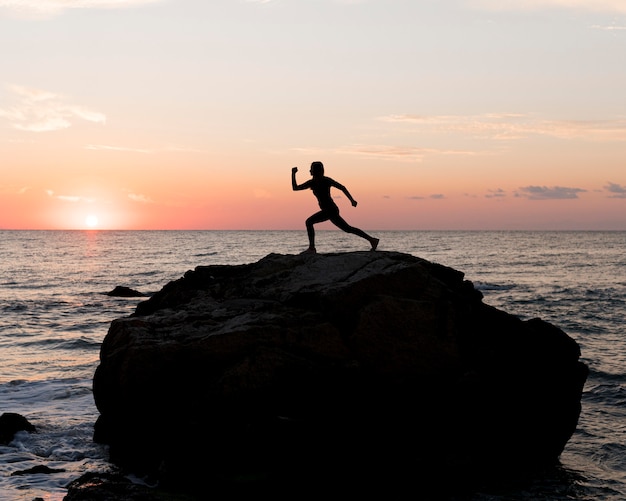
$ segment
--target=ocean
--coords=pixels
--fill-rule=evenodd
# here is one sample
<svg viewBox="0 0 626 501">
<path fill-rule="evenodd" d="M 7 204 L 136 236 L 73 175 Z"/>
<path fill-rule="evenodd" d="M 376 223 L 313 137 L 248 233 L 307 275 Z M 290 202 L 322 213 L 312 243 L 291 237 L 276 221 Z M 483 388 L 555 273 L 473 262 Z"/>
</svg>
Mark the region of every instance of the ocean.
<svg viewBox="0 0 626 501">
<path fill-rule="evenodd" d="M 0 445 L 0 501 L 31 501 L 38 496 L 46 501 L 61 501 L 66 494 L 66 484 L 88 471 L 108 471 L 107 448 L 92 442 L 93 426 L 98 415 L 93 401 L 91 383 L 98 360 L 100 345 L 113 319 L 131 314 L 140 299 L 111 297 L 104 294 L 120 284 L 150 295 L 198 265 L 249 263 L 258 260 L 270 253 L 295 254 L 307 247 L 306 231 L 90 231 L 0 231 L 0 412 L 22 413 L 37 429 L 37 433 L 20 432 L 9 445 Z M 539 317 L 561 328 L 580 343 L 583 361 L 590 367 L 578 429 L 568 444 L 558 466 L 515 486 L 502 486 L 464 498 L 470 501 L 560 500 L 623 501 L 626 496 L 626 336 L 623 330 L 626 316 L 626 232 L 424 231 L 371 231 L 381 240 L 379 249 L 409 253 L 459 270 L 483 292 L 485 302 L 522 318 Z M 368 242 L 338 231 L 318 230 L 317 250 L 323 253 L 368 250 Z M 50 474 L 18 474 L 39 464 L 60 471 Z"/>
</svg>

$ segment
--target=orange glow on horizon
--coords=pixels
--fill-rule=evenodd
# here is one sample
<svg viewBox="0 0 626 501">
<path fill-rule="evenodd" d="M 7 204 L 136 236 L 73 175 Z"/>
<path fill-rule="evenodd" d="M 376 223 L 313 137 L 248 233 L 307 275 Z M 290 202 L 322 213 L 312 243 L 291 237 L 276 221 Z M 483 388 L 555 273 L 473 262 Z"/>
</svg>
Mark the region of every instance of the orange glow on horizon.
<svg viewBox="0 0 626 501">
<path fill-rule="evenodd" d="M 258 185 L 246 184 L 243 188 L 235 183 L 211 183 L 207 180 L 194 186 L 182 187 L 173 192 L 155 185 L 149 190 L 109 189 L 98 194 L 71 189 L 54 191 L 30 189 L 20 193 L 6 194 L 0 198 L 0 229 L 85 229 L 116 230 L 169 229 L 226 230 L 303 229 L 305 219 L 319 209 L 311 191 L 293 192 L 288 184 L 289 171 L 280 180 Z M 354 209 L 340 192 L 333 193 L 342 215 L 350 224 L 367 230 L 457 229 L 626 229 L 623 220 L 625 198 L 610 197 L 598 190 L 577 193 L 575 198 L 531 199 L 528 194 L 502 184 L 500 190 L 465 192 L 459 187 L 413 183 L 413 189 L 406 180 L 392 192 L 390 186 L 381 189 L 338 169 L 335 178 L 346 185 L 359 204 Z"/>
</svg>

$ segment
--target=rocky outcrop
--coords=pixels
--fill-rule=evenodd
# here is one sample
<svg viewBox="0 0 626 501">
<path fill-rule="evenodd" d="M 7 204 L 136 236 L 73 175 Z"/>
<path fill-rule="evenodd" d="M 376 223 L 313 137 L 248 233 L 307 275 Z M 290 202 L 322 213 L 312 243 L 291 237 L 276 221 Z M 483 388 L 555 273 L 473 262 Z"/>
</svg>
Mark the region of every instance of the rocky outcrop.
<svg viewBox="0 0 626 501">
<path fill-rule="evenodd" d="M 28 469 L 15 471 L 11 473 L 11 476 L 19 476 L 41 474 L 53 474 L 65 472 L 67 470 L 61 469 L 54 469 L 49 467 L 45 465 L 37 465 Z"/>
<path fill-rule="evenodd" d="M 106 293 L 106 295 L 114 297 L 146 297 L 147 295 L 138 291 L 125 286 L 116 286 L 114 289 Z"/>
<path fill-rule="evenodd" d="M 587 374 L 577 343 L 556 327 L 538 319 L 525 321 L 485 304 L 479 291 L 458 271 L 405 254 L 389 252 L 360 252 L 322 255 L 269 255 L 255 264 L 198 267 L 140 304 L 132 316 L 113 321 L 101 349 L 101 362 L 94 377 L 94 397 L 100 413 L 94 439 L 109 444 L 112 461 L 123 468 L 161 480 L 161 484 L 209 492 L 221 488 L 282 493 L 345 488 L 352 494 L 391 489 L 438 489 L 539 466 L 554 464 L 577 425 L 582 388 Z"/>
<path fill-rule="evenodd" d="M 16 413 L 7 412 L 0 415 L 0 444 L 7 445 L 13 440 L 16 433 L 20 431 L 26 431 L 30 433 L 36 432 L 36 428 L 23 416 Z"/>
</svg>

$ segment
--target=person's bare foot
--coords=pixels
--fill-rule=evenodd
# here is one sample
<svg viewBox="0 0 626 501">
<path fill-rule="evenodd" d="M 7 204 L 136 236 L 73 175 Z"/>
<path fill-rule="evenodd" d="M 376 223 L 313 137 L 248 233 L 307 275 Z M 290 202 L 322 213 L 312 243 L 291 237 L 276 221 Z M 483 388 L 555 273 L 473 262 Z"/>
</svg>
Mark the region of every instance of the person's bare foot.
<svg viewBox="0 0 626 501">
<path fill-rule="evenodd" d="M 371 246 L 371 251 L 375 251 L 376 250 L 379 243 L 379 239 L 377 238 L 373 238 L 370 240 Z"/>
<path fill-rule="evenodd" d="M 313 247 L 309 247 L 309 248 L 302 252 L 301 254 L 314 254 L 316 253 L 316 249 Z"/>
</svg>

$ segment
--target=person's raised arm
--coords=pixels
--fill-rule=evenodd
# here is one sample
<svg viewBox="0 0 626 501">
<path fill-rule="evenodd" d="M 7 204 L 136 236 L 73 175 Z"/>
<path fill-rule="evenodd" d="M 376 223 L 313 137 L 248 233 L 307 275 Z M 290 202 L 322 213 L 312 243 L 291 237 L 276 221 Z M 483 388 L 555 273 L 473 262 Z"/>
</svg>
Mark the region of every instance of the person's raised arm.
<svg viewBox="0 0 626 501">
<path fill-rule="evenodd" d="M 296 178 L 296 174 L 298 170 L 297 166 L 292 168 L 292 173 L 291 177 L 292 181 L 292 188 L 294 191 L 307 189 L 306 188 L 308 187 L 308 182 L 306 182 L 300 185 L 297 184 Z"/>
</svg>

